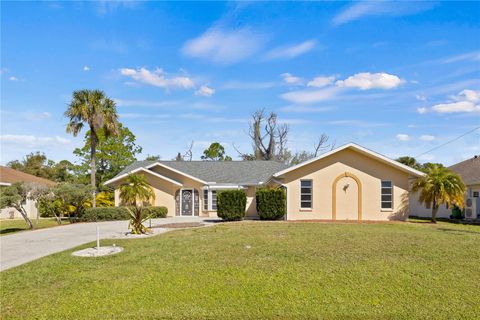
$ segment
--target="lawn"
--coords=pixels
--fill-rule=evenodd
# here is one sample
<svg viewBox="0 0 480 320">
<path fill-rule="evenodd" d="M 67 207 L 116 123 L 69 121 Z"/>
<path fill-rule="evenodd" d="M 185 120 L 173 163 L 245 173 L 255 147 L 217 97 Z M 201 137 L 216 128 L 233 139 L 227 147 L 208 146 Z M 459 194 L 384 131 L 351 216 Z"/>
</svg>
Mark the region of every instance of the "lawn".
<svg viewBox="0 0 480 320">
<path fill-rule="evenodd" d="M 16 219 L 12 220 L 8 220 L 0 220 L 0 235 L 4 235 L 22 231 L 28 230 L 28 226 L 24 219 Z M 38 226 L 36 219 L 31 219 L 35 229 L 38 229 L 50 227 L 57 226 L 57 222 L 53 219 L 43 219 L 39 219 Z M 67 225 L 68 221 L 64 221 L 62 223 Z"/>
<path fill-rule="evenodd" d="M 363 224 L 241 222 L 216 225 L 215 227 L 174 231 L 147 239 L 117 240 L 107 241 L 124 247 L 126 251 L 114 256 L 93 259 L 73 257 L 69 251 L 53 255 L 1 273 L 1 317 L 5 319 L 255 319 L 263 318 L 278 319 L 472 319 L 480 316 L 479 284 L 480 280 L 480 227 L 440 223 L 436 225 L 423 223 Z"/>
</svg>

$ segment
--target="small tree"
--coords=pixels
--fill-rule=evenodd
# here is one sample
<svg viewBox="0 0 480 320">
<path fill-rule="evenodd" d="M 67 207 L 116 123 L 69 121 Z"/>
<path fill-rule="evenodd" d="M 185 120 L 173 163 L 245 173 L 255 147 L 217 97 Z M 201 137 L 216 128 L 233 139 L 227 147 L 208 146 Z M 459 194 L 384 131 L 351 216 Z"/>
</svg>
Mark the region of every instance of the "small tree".
<svg viewBox="0 0 480 320">
<path fill-rule="evenodd" d="M 274 220 L 281 219 L 285 215 L 286 211 L 286 194 L 284 188 L 261 188 L 256 191 L 256 205 L 257 211 L 259 215 L 261 220 Z"/>
<path fill-rule="evenodd" d="M 127 206 L 132 206 L 132 209 L 128 208 L 131 217 L 129 225 L 129 228 L 133 234 L 144 234 L 149 232 L 150 230 L 142 224 L 150 217 L 143 214 L 142 206 L 148 205 L 150 200 L 154 199 L 154 192 L 143 175 L 130 174 L 127 178 L 126 183 L 120 186 L 120 197 Z"/>
<path fill-rule="evenodd" d="M 90 206 L 89 202 L 92 192 L 94 188 L 92 186 L 88 185 L 65 183 L 62 183 L 57 185 L 51 190 L 54 195 L 53 200 L 60 201 L 61 215 L 68 215 L 70 222 L 74 222 L 76 218 L 78 218 L 82 216 L 86 208 Z"/>
<path fill-rule="evenodd" d="M 210 148 L 205 149 L 202 156 L 201 157 L 202 160 L 223 161 L 232 161 L 231 157 L 227 155 L 225 155 L 225 150 L 223 146 L 219 143 L 218 142 L 214 142 L 208 147 Z"/>
<path fill-rule="evenodd" d="M 430 164 L 425 167 L 426 174 L 415 181 L 412 186 L 412 192 L 419 192 L 419 202 L 428 206 L 431 206 L 432 212 L 431 222 L 436 223 L 436 217 L 440 204 L 447 204 L 452 207 L 455 205 L 460 208 L 464 208 L 464 197 L 466 188 L 460 176 L 456 174 L 452 171 L 440 165 L 434 164 Z"/>
<path fill-rule="evenodd" d="M 11 207 L 19 211 L 22 216 L 27 224 L 29 229 L 33 229 L 33 225 L 24 207 L 24 205 L 29 197 L 28 194 L 28 186 L 24 183 L 15 183 L 6 187 L 2 187 L 1 191 L 0 202 L 0 209 Z"/>
</svg>

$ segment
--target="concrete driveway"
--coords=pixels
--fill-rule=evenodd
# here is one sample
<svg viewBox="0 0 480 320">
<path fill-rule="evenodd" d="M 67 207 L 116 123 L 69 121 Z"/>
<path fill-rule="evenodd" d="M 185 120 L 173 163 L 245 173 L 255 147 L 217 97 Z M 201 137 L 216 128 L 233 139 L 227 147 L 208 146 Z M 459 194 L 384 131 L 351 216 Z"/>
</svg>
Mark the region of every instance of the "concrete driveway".
<svg viewBox="0 0 480 320">
<path fill-rule="evenodd" d="M 0 238 L 0 271 L 8 269 L 40 258 L 55 253 L 70 249 L 89 242 L 96 241 L 96 227 L 99 226 L 101 239 L 121 238 L 128 232 L 128 221 L 108 221 L 110 222 L 88 223 L 80 223 L 38 230 L 21 232 L 15 234 L 2 236 Z M 189 222 L 197 222 L 210 223 L 215 222 L 216 218 L 186 217 L 171 217 L 160 219 L 152 219 L 152 226 L 172 223 Z M 155 229 L 156 233 L 162 233 L 168 231 L 168 229 Z"/>
</svg>

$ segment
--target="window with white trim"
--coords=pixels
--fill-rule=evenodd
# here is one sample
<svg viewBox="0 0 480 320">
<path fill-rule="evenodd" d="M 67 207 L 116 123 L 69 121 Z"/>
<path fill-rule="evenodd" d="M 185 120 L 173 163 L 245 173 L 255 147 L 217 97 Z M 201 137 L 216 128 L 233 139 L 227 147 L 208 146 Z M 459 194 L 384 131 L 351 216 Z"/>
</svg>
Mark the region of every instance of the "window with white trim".
<svg viewBox="0 0 480 320">
<path fill-rule="evenodd" d="M 392 181 L 382 180 L 381 183 L 381 208 L 384 209 L 393 209 L 393 188 Z"/>
<path fill-rule="evenodd" d="M 214 211 L 218 210 L 217 209 L 217 192 L 213 190 L 211 192 L 211 201 L 212 201 L 211 205 L 211 209 Z"/>
<path fill-rule="evenodd" d="M 301 187 L 300 198 L 300 208 L 303 209 L 311 209 L 312 207 L 312 191 L 313 181 L 311 180 L 300 180 Z"/>
<path fill-rule="evenodd" d="M 208 189 L 204 189 L 203 192 L 203 210 L 206 211 L 208 210 L 208 193 L 209 193 Z"/>
</svg>

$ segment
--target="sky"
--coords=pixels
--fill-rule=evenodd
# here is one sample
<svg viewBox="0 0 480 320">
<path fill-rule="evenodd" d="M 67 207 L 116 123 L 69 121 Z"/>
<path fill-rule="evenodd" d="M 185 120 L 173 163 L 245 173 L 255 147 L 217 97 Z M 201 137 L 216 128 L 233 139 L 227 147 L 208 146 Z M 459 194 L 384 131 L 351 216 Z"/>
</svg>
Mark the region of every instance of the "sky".
<svg viewBox="0 0 480 320">
<path fill-rule="evenodd" d="M 1 2 L 1 92 L 0 163 L 4 164 L 34 151 L 44 152 L 49 159 L 79 161 L 71 151 L 83 143 L 83 132 L 76 138 L 64 132 L 67 120 L 63 115 L 75 89 L 101 89 L 117 103 L 120 121 L 134 133 L 143 151 L 139 159 L 153 154 L 170 161 L 178 152 L 184 152 L 193 140 L 193 159 L 199 159 L 204 149 L 212 142 L 220 141 L 235 160 L 238 156 L 237 150 L 251 153 L 251 144 L 247 132 L 250 115 L 260 108 L 277 113 L 280 121 L 290 126 L 288 146 L 292 151 L 313 150 L 315 142 L 323 132 L 337 145 L 354 142 L 392 158 L 405 155 L 416 156 L 421 162 L 432 161 L 451 165 L 480 152 L 480 117 L 480 2 L 127 2 Z M 472 132 L 432 152 L 426 152 L 468 132 Z"/>
</svg>

